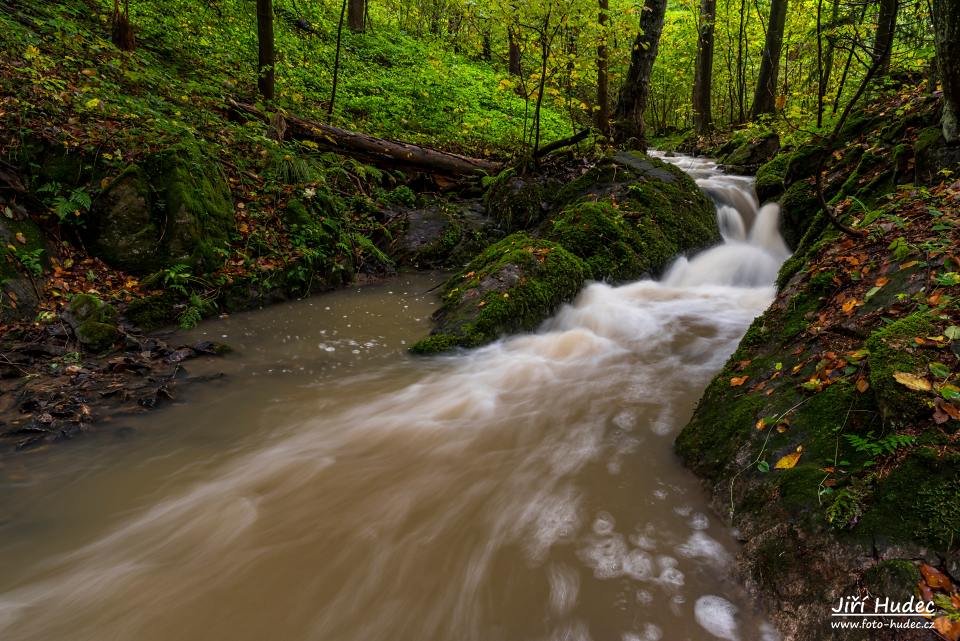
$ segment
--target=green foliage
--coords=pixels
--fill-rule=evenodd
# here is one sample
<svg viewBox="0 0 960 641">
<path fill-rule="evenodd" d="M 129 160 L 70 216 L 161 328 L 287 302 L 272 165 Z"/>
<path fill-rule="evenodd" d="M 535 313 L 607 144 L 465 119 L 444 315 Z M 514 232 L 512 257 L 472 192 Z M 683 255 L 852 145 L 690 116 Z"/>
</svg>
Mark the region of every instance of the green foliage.
<svg viewBox="0 0 960 641">
<path fill-rule="evenodd" d="M 893 454 L 899 449 L 908 447 L 914 444 L 917 440 L 915 435 L 894 433 L 878 437 L 871 431 L 865 435 L 849 434 L 842 435 L 856 452 L 867 455 L 871 458 Z"/>
</svg>

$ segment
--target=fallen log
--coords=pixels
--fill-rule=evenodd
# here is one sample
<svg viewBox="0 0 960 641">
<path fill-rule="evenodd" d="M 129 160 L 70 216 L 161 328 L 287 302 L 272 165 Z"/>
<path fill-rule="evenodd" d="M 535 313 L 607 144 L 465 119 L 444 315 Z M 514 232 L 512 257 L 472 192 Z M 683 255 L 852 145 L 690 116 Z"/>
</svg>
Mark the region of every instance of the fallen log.
<svg viewBox="0 0 960 641">
<path fill-rule="evenodd" d="M 559 149 L 579 143 L 588 137 L 591 132 L 591 129 L 584 129 L 579 132 L 571 136 L 553 142 L 541 148 L 534 153 L 534 158 L 540 158 L 550 153 Z"/>
<path fill-rule="evenodd" d="M 285 114 L 284 119 L 286 126 L 283 135 L 288 138 L 312 141 L 321 147 L 339 153 L 356 157 L 370 163 L 451 176 L 478 175 L 490 175 L 498 173 L 503 167 L 501 163 L 459 155 L 409 143 L 384 139 Z M 229 100 L 230 108 L 242 114 L 251 115 L 267 123 L 271 123 L 271 116 L 254 106 Z"/>
</svg>

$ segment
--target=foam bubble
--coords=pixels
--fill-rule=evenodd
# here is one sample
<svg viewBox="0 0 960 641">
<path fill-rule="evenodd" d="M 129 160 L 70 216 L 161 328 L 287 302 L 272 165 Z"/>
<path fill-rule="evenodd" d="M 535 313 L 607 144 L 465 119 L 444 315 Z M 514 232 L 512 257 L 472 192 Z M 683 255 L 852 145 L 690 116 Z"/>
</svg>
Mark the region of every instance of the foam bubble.
<svg viewBox="0 0 960 641">
<path fill-rule="evenodd" d="M 730 641 L 740 641 L 736 619 L 738 609 L 732 603 L 721 597 L 713 595 L 706 595 L 696 600 L 694 612 L 696 622 L 706 631 L 716 637 Z"/>
</svg>

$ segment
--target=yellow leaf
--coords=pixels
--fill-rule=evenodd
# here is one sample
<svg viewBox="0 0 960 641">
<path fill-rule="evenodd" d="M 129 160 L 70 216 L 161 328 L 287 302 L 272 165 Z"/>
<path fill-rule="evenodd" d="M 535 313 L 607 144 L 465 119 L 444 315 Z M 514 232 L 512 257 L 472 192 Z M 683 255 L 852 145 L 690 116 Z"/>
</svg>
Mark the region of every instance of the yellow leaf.
<svg viewBox="0 0 960 641">
<path fill-rule="evenodd" d="M 31 60 L 36 59 L 40 54 L 40 50 L 35 46 L 30 44 L 26 49 L 23 56 L 26 60 Z"/>
<path fill-rule="evenodd" d="M 929 391 L 933 388 L 931 384 L 926 378 L 909 373 L 903 372 L 895 372 L 893 376 L 897 382 L 914 391 Z"/>
<path fill-rule="evenodd" d="M 98 107 L 100 104 L 100 99 L 98 98 L 92 98 L 85 103 L 86 108 L 91 109 Z"/>
<path fill-rule="evenodd" d="M 864 378 L 857 379 L 856 388 L 861 394 L 865 392 L 869 389 L 869 385 L 868 381 Z"/>
<path fill-rule="evenodd" d="M 851 298 L 842 305 L 842 311 L 846 314 L 850 314 L 853 310 L 857 303 L 856 299 Z"/>
<path fill-rule="evenodd" d="M 775 469 L 790 469 L 796 466 L 802 454 L 803 447 L 802 445 L 797 447 L 795 451 L 780 458 L 775 465 Z"/>
<path fill-rule="evenodd" d="M 26 244 L 27 240 L 25 236 L 24 236 L 22 232 L 17 232 L 15 235 L 16 240 L 20 243 L 22 244 Z"/>
<path fill-rule="evenodd" d="M 765 418 L 761 418 L 757 421 L 755 426 L 757 430 L 763 430 L 766 426 L 766 422 Z"/>
</svg>

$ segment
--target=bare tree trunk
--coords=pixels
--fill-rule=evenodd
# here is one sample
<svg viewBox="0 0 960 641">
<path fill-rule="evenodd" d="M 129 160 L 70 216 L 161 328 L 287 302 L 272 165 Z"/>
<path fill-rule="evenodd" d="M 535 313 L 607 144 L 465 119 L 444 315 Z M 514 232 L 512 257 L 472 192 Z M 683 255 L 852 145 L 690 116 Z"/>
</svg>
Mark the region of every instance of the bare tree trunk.
<svg viewBox="0 0 960 641">
<path fill-rule="evenodd" d="M 756 118 L 761 115 L 775 112 L 779 70 L 788 0 L 771 0 L 771 8 L 769 17 L 764 50 L 762 56 L 752 110 L 752 117 Z"/>
<path fill-rule="evenodd" d="M 826 35 L 827 45 L 822 64 L 822 69 L 818 85 L 818 127 L 822 126 L 822 119 L 824 108 L 824 101 L 832 73 L 836 43 L 836 37 L 834 32 L 837 22 L 839 10 L 839 0 L 833 0 L 832 13 L 827 36 Z M 820 7 L 818 3 L 818 21 L 819 17 Z M 818 39 L 820 34 L 818 29 Z"/>
<path fill-rule="evenodd" d="M 275 59 L 272 0 L 257 0 L 256 6 L 257 10 L 258 44 L 258 86 L 260 94 L 267 100 L 273 100 L 275 91 Z"/>
<path fill-rule="evenodd" d="M 716 0 L 701 0 L 701 24 L 699 29 L 692 102 L 694 126 L 695 130 L 698 134 L 705 134 L 713 128 L 712 108 L 712 73 L 714 53 L 714 29 L 716 14 Z"/>
<path fill-rule="evenodd" d="M 889 69 L 893 41 L 895 34 L 899 0 L 880 0 L 878 20 L 873 50 L 873 56 L 880 56 L 878 74 L 885 75 Z"/>
<path fill-rule="evenodd" d="M 942 127 L 944 137 L 948 143 L 954 144 L 960 142 L 960 125 L 958 121 L 960 117 L 960 5 L 954 0 L 932 0 L 932 7 L 937 63 L 940 72 L 943 89 L 943 110 Z"/>
<path fill-rule="evenodd" d="M 521 75 L 521 51 L 517 39 L 516 26 L 508 26 L 508 43 L 509 51 L 508 70 L 510 75 L 518 76 Z"/>
<path fill-rule="evenodd" d="M 640 22 L 640 32 L 636 38 L 631 56 L 631 61 L 624 84 L 621 89 L 614 114 L 614 140 L 621 144 L 632 138 L 636 140 L 635 146 L 642 150 L 646 149 L 644 126 L 644 113 L 646 109 L 649 95 L 649 82 L 653 64 L 657 55 L 659 41 L 663 27 L 667 0 L 646 0 Z"/>
<path fill-rule="evenodd" d="M 366 0 L 348 0 L 348 14 L 347 21 L 349 29 L 355 33 L 361 33 L 365 31 L 366 21 Z"/>
<path fill-rule="evenodd" d="M 603 135 L 609 135 L 610 131 L 608 56 L 606 42 L 606 27 L 608 19 L 609 0 L 599 0 L 599 7 L 598 22 L 600 34 L 600 41 L 597 48 L 597 110 L 595 114 L 596 126 Z"/>
</svg>

